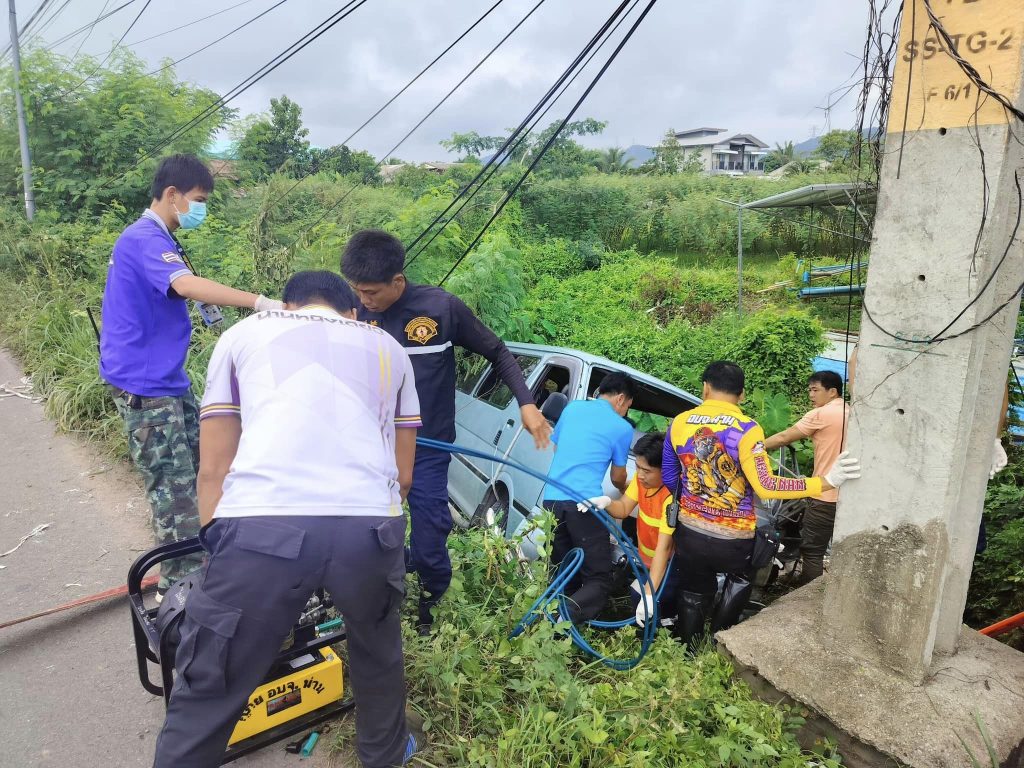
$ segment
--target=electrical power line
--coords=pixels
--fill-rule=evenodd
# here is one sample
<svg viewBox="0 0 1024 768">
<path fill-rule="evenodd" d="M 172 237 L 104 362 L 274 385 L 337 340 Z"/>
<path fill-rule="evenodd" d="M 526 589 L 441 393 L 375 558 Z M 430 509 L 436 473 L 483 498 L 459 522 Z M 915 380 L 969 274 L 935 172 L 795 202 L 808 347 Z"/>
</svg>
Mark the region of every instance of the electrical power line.
<svg viewBox="0 0 1024 768">
<path fill-rule="evenodd" d="M 29 31 L 31 27 L 45 10 L 55 1 L 53 0 L 44 0 L 36 9 L 18 32 L 19 39 L 24 38 Z M 13 41 L 4 48 L 0 54 L 0 58 L 5 58 L 12 51 Z"/>
<path fill-rule="evenodd" d="M 404 93 L 428 71 L 492 13 L 505 0 L 498 0 L 486 10 L 482 15 L 430 62 L 423 68 L 396 93 L 382 105 L 367 119 L 341 142 L 342 146 L 346 145 Z M 300 178 L 273 203 L 272 207 L 276 207 L 307 178 L 314 174 L 310 173 Z"/>
<path fill-rule="evenodd" d="M 161 139 L 141 156 L 127 169 L 120 174 L 107 180 L 99 189 L 106 189 L 140 166 L 145 161 L 153 157 L 183 135 L 220 111 L 228 104 L 365 4 L 369 0 L 350 0 L 341 7 L 259 68 L 210 105 L 205 108 L 188 120 L 178 125 L 172 132 Z"/>
<path fill-rule="evenodd" d="M 504 152 L 500 150 L 494 153 L 475 178 L 459 191 L 449 205 L 406 247 L 407 253 L 420 242 L 425 235 L 433 230 L 429 238 L 406 262 L 406 268 L 422 255 L 451 222 L 455 220 L 494 175 L 506 159 L 514 155 L 519 150 L 546 115 L 590 63 L 606 42 L 612 38 L 620 25 L 626 20 L 638 4 L 640 0 L 632 0 L 632 4 L 603 37 L 598 45 L 591 50 L 585 61 L 579 66 L 557 94 L 552 98 L 527 128 L 520 133 L 517 141 Z M 462 202 L 446 221 L 441 221 L 461 198 Z M 578 58 L 570 66 L 566 74 L 578 63 Z M 584 50 L 593 45 L 593 39 Z M 440 227 L 433 229 L 438 223 L 442 223 Z M 466 194 L 472 186 L 472 192 Z M 553 88 L 558 88 L 557 81 Z"/>
<path fill-rule="evenodd" d="M 242 0 L 230 6 L 200 18 L 173 28 L 165 30 L 151 36 L 130 42 L 126 44 L 129 48 L 161 37 L 189 27 L 215 17 L 254 1 L 252 0 Z"/>
<path fill-rule="evenodd" d="M 443 285 L 452 275 L 480 241 L 491 224 L 495 221 L 529 175 L 554 143 L 562 131 L 601 79 L 652 9 L 657 0 L 649 0 L 643 10 L 579 98 L 537 154 L 529 166 L 505 195 L 489 219 L 438 284 Z"/>
<path fill-rule="evenodd" d="M 406 248 L 411 249 L 469 193 L 470 188 L 474 188 L 468 199 L 472 198 L 493 175 L 504 160 L 516 152 L 539 121 L 561 95 L 554 95 L 563 84 L 567 87 L 582 69 L 581 63 L 587 56 L 601 47 L 614 21 L 616 29 L 624 16 L 620 17 L 630 0 L 624 0 L 566 68 L 561 75 L 487 161 L 476 175 L 435 218 Z M 439 229 L 421 249 L 408 260 L 406 267 L 413 262 L 437 236 Z M 441 230 L 464 208 L 465 204 L 442 225 Z"/>
<path fill-rule="evenodd" d="M 389 150 L 381 155 L 381 159 L 375 164 L 374 169 L 378 168 L 421 126 L 495 53 L 539 8 L 546 0 L 539 0 L 506 35 L 478 61 L 476 65 L 454 86 Z M 292 246 L 296 244 L 310 231 L 321 223 L 360 185 L 354 184 L 314 222 L 303 229 L 293 241 Z"/>
<path fill-rule="evenodd" d="M 66 0 L 46 19 L 41 21 L 37 28 L 24 43 L 26 47 L 35 41 L 40 39 L 45 32 L 56 20 L 70 4 L 71 0 Z"/>
<path fill-rule="evenodd" d="M 93 72 L 76 85 L 60 94 L 60 98 L 64 98 L 76 92 L 92 79 L 93 79 L 115 52 L 121 45 L 126 37 L 138 22 L 153 0 L 147 0 L 142 8 L 107 54 L 94 69 Z"/>
<path fill-rule="evenodd" d="M 61 74 L 67 71 L 74 63 L 85 44 L 89 39 L 96 25 L 103 16 L 111 0 L 105 0 L 102 8 L 93 23 L 88 28 L 88 32 L 84 38 L 79 42 L 78 46 L 63 69 Z"/>
<path fill-rule="evenodd" d="M 93 21 L 67 34 L 50 44 L 51 50 L 84 32 L 91 32 L 95 26 L 124 9 L 138 1 L 139 0 L 128 0 L 117 7 L 106 13 L 102 14 Z"/>
<path fill-rule="evenodd" d="M 184 56 L 147 73 L 144 77 L 149 77 L 158 74 L 187 60 L 219 43 L 258 20 L 272 11 L 284 4 L 288 0 L 278 0 L 275 3 L 255 16 L 242 23 L 220 37 Z"/>
</svg>

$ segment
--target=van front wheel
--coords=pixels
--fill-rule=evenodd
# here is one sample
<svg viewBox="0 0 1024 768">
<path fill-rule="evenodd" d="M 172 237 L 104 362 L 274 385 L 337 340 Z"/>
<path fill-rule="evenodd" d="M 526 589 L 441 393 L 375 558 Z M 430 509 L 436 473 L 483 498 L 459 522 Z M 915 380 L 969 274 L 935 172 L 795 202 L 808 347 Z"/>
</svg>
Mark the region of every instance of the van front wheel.
<svg viewBox="0 0 1024 768">
<path fill-rule="evenodd" d="M 504 487 L 499 487 L 488 491 L 473 517 L 472 525 L 479 527 L 486 526 L 495 527 L 504 534 L 507 526 L 509 505 L 508 494 Z"/>
</svg>

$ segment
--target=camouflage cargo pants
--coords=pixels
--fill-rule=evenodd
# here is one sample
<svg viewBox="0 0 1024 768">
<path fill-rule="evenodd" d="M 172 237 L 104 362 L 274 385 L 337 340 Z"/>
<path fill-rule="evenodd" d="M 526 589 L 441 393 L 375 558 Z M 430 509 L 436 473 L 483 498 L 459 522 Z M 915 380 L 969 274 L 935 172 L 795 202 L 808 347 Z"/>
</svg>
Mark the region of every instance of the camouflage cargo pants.
<svg viewBox="0 0 1024 768">
<path fill-rule="evenodd" d="M 118 390 L 114 394 L 115 403 L 124 421 L 132 461 L 143 477 L 157 545 L 197 536 L 200 528 L 198 513 L 196 482 L 199 460 L 198 427 L 198 409 L 191 391 L 180 397 L 134 397 Z M 162 562 L 159 587 L 163 589 L 201 565 L 201 554 Z"/>
</svg>

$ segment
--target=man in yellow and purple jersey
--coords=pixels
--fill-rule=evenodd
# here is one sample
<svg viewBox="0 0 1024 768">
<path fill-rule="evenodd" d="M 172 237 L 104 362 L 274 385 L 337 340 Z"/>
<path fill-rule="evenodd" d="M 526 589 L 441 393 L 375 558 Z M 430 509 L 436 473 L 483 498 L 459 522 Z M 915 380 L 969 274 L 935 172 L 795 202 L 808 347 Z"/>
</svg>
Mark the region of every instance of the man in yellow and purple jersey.
<svg viewBox="0 0 1024 768">
<path fill-rule="evenodd" d="M 735 362 L 715 361 L 703 373 L 703 404 L 675 418 L 665 438 L 662 466 L 663 484 L 677 494 L 679 506 L 678 520 L 664 519 L 651 571 L 654 591 L 661 582 L 673 543 L 679 563 L 679 586 L 677 635 L 690 646 L 703 634 L 705 622 L 718 589 L 718 573 L 727 574 L 724 591 L 712 617 L 712 633 L 735 624 L 752 591 L 749 574 L 757 521 L 754 495 L 764 499 L 790 499 L 816 496 L 860 475 L 858 461 L 842 453 L 826 476 L 794 479 L 775 476 L 769 461 L 762 428 L 738 407 L 744 393 L 744 372 Z M 645 593 L 650 613 L 651 596 Z"/>
</svg>

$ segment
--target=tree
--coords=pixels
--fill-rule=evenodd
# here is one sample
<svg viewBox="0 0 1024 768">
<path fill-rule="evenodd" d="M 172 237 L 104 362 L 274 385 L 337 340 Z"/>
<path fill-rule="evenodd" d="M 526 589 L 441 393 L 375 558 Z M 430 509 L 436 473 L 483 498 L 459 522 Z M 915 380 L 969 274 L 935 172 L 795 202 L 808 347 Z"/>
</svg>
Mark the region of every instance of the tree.
<svg viewBox="0 0 1024 768">
<path fill-rule="evenodd" d="M 601 155 L 598 167 L 603 173 L 622 173 L 630 169 L 630 165 L 625 156 L 625 152 L 622 148 L 616 147 L 612 147 L 605 150 Z"/>
<path fill-rule="evenodd" d="M 679 143 L 674 128 L 670 128 L 664 136 L 660 144 L 652 148 L 655 156 L 641 166 L 641 172 L 655 174 L 697 173 L 703 170 L 703 163 L 699 150 L 689 152 Z"/>
<path fill-rule="evenodd" d="M 345 145 L 336 145 L 325 149 L 321 148 L 311 148 L 308 152 L 306 173 L 315 173 L 326 172 L 344 175 L 357 174 L 361 180 L 368 182 L 376 182 L 380 180 L 380 175 L 376 160 L 370 153 L 361 150 L 353 151 Z"/>
<path fill-rule="evenodd" d="M 233 110 L 217 109 L 208 119 L 195 124 L 162 147 L 166 137 L 219 100 L 216 93 L 178 80 L 172 67 L 148 76 L 148 64 L 129 50 L 120 49 L 104 64 L 87 57 L 69 61 L 41 47 L 24 56 L 21 86 L 25 101 L 33 165 L 35 198 L 41 211 L 51 210 L 65 219 L 99 211 L 116 202 L 130 210 L 142 210 L 149 201 L 149 184 L 160 157 L 177 152 L 201 154 L 209 147 L 213 136 L 234 116 Z M 22 196 L 18 135 L 13 99 L 0 99 L 0 194 L 15 199 Z M 12 75 L 10 68 L 0 68 L 0 82 L 7 86 Z"/>
<path fill-rule="evenodd" d="M 767 153 L 764 160 L 764 171 L 769 172 L 773 171 L 781 167 L 794 160 L 795 156 L 795 149 L 792 141 L 787 141 L 785 145 L 776 144 L 775 148 Z"/>
<path fill-rule="evenodd" d="M 239 144 L 238 154 L 246 169 L 256 180 L 262 180 L 271 174 L 283 170 L 286 164 L 290 164 L 294 170 L 299 170 L 308 160 L 309 143 L 306 137 L 309 131 L 301 125 L 301 107 L 283 94 L 279 99 L 271 99 L 269 120 L 259 120 L 250 127 Z"/>
<path fill-rule="evenodd" d="M 600 163 L 600 153 L 584 147 L 574 140 L 573 136 L 599 135 L 607 125 L 607 121 L 600 121 L 593 118 L 586 118 L 581 120 L 569 122 L 553 141 L 536 168 L 538 175 L 550 177 L 576 177 L 594 169 Z M 554 121 L 541 131 L 528 133 L 512 144 L 502 161 L 526 166 L 531 164 L 558 129 L 561 121 Z M 462 153 L 470 157 L 479 155 L 485 152 L 498 150 L 508 138 L 504 136 L 480 136 L 475 130 L 463 133 L 453 133 L 452 137 L 440 142 L 448 151 Z"/>
<path fill-rule="evenodd" d="M 464 133 L 456 132 L 448 139 L 439 142 L 447 151 L 455 153 L 463 157 L 478 157 L 485 152 L 497 150 L 503 143 L 505 139 L 499 136 L 480 136 L 475 130 Z"/>
<path fill-rule="evenodd" d="M 820 169 L 820 162 L 810 158 L 797 158 L 790 162 L 784 173 L 788 176 L 803 175 L 813 173 Z"/>
<path fill-rule="evenodd" d="M 859 144 L 857 131 L 836 129 L 829 132 L 820 137 L 818 147 L 813 151 L 813 156 L 827 162 L 830 167 L 842 168 L 850 166 L 857 167 L 859 158 L 854 157 Z"/>
</svg>

